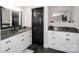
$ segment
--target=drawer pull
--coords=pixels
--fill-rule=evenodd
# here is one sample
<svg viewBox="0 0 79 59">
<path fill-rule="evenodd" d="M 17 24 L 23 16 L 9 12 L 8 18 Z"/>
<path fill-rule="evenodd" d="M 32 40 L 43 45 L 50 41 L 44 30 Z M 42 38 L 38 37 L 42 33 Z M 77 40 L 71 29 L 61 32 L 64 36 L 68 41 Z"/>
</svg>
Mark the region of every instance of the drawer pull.
<svg viewBox="0 0 79 59">
<path fill-rule="evenodd" d="M 70 36 L 70 34 L 66 34 L 66 36 Z"/>
<path fill-rule="evenodd" d="M 20 35 L 23 36 L 24 36 L 24 34 Z"/>
<path fill-rule="evenodd" d="M 54 39 L 56 38 L 51 38 Z"/>
<path fill-rule="evenodd" d="M 5 50 L 6 52 L 10 50 L 12 48 L 9 48 Z"/>
<path fill-rule="evenodd" d="M 69 41 L 71 39 L 65 39 Z"/>
<path fill-rule="evenodd" d="M 56 45 L 54 43 L 51 45 Z"/>
<path fill-rule="evenodd" d="M 56 33 L 51 33 L 54 34 Z"/>
<path fill-rule="evenodd" d="M 67 40 L 67 39 L 66 38 L 66 40 Z"/>
<path fill-rule="evenodd" d="M 70 40 L 69 38 L 68 41 Z"/>
<path fill-rule="evenodd" d="M 24 39 L 20 40 L 23 41 L 24 41 Z"/>
<path fill-rule="evenodd" d="M 10 43 L 11 41 L 12 40 L 8 41 L 5 43 Z"/>
</svg>

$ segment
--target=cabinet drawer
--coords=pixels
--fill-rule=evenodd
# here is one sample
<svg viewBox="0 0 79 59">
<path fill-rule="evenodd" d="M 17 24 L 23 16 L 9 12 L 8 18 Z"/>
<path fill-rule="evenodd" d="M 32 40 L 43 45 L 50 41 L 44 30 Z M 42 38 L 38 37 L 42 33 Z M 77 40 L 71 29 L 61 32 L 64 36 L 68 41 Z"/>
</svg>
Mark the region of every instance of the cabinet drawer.
<svg viewBox="0 0 79 59">
<path fill-rule="evenodd" d="M 1 47 L 1 52 L 4 53 L 10 53 L 15 52 L 15 48 L 11 45 L 7 46 L 5 46 Z"/>
<path fill-rule="evenodd" d="M 54 48 L 52 49 L 56 48 L 56 46 L 55 42 L 51 43 L 48 43 L 48 47 L 50 48 Z"/>
<path fill-rule="evenodd" d="M 48 33 L 48 37 L 52 37 L 56 36 L 56 34 Z"/>
<path fill-rule="evenodd" d="M 25 49 L 28 41 L 25 39 L 20 39 L 18 43 L 18 50 L 22 51 L 23 50 Z"/>
<path fill-rule="evenodd" d="M 1 46 L 5 46 L 10 45 L 12 44 L 12 40 L 8 40 L 3 42 L 2 41 Z"/>
<path fill-rule="evenodd" d="M 15 44 L 15 40 L 14 42 L 13 38 L 8 38 L 10 39 L 6 39 L 2 41 L 1 42 L 1 47 L 6 47 L 10 45 L 14 46 L 13 45 Z"/>
<path fill-rule="evenodd" d="M 50 43 L 51 42 L 55 42 L 57 40 L 54 38 L 49 38 L 48 42 Z"/>
<path fill-rule="evenodd" d="M 64 33 L 65 35 L 65 37 L 70 37 L 75 38 L 79 38 L 79 34 L 77 33 Z"/>
</svg>

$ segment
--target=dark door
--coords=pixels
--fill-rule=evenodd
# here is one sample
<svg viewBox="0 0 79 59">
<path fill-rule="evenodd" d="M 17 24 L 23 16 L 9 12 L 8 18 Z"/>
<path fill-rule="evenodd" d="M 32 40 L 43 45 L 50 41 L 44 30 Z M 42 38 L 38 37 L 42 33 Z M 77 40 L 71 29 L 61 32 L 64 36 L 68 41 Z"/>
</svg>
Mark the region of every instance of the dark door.
<svg viewBox="0 0 79 59">
<path fill-rule="evenodd" d="M 44 8 L 42 7 L 40 8 L 38 8 L 32 9 L 32 42 L 33 44 L 37 44 L 43 46 L 43 18 Z"/>
</svg>

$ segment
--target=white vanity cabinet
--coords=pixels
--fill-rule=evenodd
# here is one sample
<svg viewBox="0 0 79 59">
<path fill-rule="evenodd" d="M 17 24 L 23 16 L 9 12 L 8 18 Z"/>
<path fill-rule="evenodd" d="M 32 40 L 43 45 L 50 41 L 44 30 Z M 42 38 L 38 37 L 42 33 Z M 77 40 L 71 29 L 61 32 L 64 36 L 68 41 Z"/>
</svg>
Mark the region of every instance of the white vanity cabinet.
<svg viewBox="0 0 79 59">
<path fill-rule="evenodd" d="M 31 34 L 31 30 L 28 30 L 28 31 L 15 35 L 9 38 L 5 39 L 1 41 L 0 42 L 0 52 L 3 53 L 19 53 L 23 52 L 24 49 L 28 47 L 28 46 L 32 44 Z"/>
<path fill-rule="evenodd" d="M 28 47 L 28 46 L 32 44 L 31 34 L 31 30 L 30 30 L 28 31 L 27 31 L 23 33 L 19 34 L 19 38 L 21 38 L 17 40 L 16 52 L 23 52 L 24 49 Z"/>
<path fill-rule="evenodd" d="M 48 47 L 54 49 L 55 49 L 66 52 L 79 52 L 79 34 L 77 33 L 70 33 L 66 32 L 52 31 L 48 31 Z"/>
<path fill-rule="evenodd" d="M 66 43 L 64 47 L 64 50 L 67 52 L 75 52 L 73 53 L 78 52 L 79 54 L 79 34 L 77 33 L 65 33 L 65 39 Z"/>
</svg>

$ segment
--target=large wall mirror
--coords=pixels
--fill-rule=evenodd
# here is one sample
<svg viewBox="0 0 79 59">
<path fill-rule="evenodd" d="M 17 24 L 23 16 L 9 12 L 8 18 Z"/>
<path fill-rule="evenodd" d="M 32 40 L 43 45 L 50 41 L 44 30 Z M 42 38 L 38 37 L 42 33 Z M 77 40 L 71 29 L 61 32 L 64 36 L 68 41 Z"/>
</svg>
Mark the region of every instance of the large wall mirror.
<svg viewBox="0 0 79 59">
<path fill-rule="evenodd" d="M 1 8 L 2 12 L 2 28 L 4 28 L 11 27 L 10 22 L 11 24 L 10 17 L 10 10 L 6 8 L 3 7 Z"/>
<path fill-rule="evenodd" d="M 1 22 L 1 29 L 9 28 L 16 27 L 22 26 L 21 25 L 21 21 L 22 17 L 21 19 L 22 15 L 21 13 L 23 13 L 21 11 L 13 10 L 8 8 L 2 7 L 0 7 L 0 11 L 1 9 L 0 14 L 1 18 L 0 16 Z"/>
</svg>

